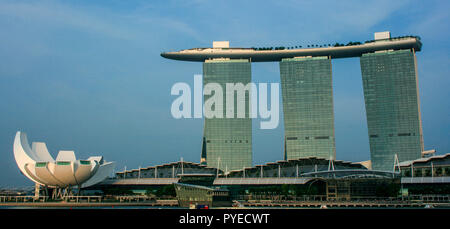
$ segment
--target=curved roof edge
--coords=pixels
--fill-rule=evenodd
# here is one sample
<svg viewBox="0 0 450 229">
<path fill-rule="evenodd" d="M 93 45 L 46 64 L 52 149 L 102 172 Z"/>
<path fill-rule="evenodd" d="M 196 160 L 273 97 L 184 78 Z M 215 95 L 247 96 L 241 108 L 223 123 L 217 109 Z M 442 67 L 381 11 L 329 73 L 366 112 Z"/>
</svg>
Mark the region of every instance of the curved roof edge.
<svg viewBox="0 0 450 229">
<path fill-rule="evenodd" d="M 248 48 L 215 48 L 193 49 L 183 50 L 175 52 L 165 52 L 161 53 L 162 57 L 169 59 L 185 61 L 193 61 L 202 62 L 208 59 L 219 58 L 242 59 L 249 59 L 253 62 L 269 62 L 280 61 L 284 58 L 305 57 L 328 56 L 332 58 L 339 58 L 360 57 L 362 54 L 386 50 L 392 50 L 413 49 L 416 51 L 421 51 L 422 44 L 418 38 L 412 37 L 388 40 L 382 40 L 366 43 L 359 45 L 332 47 L 278 50 L 256 50 Z"/>
<path fill-rule="evenodd" d="M 100 182 L 106 178 L 114 170 L 115 162 L 104 162 L 103 156 L 95 156 L 91 157 L 87 160 L 76 160 L 74 151 L 60 151 L 55 161 L 49 153 L 45 143 L 41 142 L 34 142 L 32 149 L 29 144 L 26 133 L 17 130 L 14 140 L 13 147 L 13 151 L 16 163 L 22 173 L 32 181 L 41 185 L 52 187 L 87 186 Z"/>
</svg>

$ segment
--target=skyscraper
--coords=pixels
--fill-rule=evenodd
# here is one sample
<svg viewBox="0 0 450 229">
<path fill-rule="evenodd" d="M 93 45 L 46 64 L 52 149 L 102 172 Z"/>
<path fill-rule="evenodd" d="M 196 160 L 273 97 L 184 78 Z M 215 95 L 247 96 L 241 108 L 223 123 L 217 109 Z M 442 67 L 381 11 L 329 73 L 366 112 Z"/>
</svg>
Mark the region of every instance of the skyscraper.
<svg viewBox="0 0 450 229">
<path fill-rule="evenodd" d="M 211 83 L 216 83 L 220 85 L 223 90 L 223 118 L 205 118 L 204 129 L 204 135 L 202 147 L 202 161 L 206 161 L 206 164 L 210 167 L 217 167 L 224 171 L 229 171 L 252 166 L 252 122 L 249 116 L 249 103 L 250 93 L 245 93 L 245 118 L 238 118 L 237 114 L 238 110 L 238 99 L 236 91 L 233 91 L 234 95 L 234 117 L 230 118 L 226 116 L 226 104 L 232 101 L 226 101 L 227 83 L 235 84 L 240 83 L 246 85 L 251 82 L 251 63 L 245 59 L 239 60 L 221 59 L 213 60 L 206 60 L 203 64 L 204 85 Z M 213 94 L 204 96 L 205 103 Z"/>
<path fill-rule="evenodd" d="M 161 53 L 162 57 L 175 60 L 204 62 L 204 83 L 216 82 L 225 87 L 225 83 L 242 82 L 244 85 L 251 81 L 250 62 L 280 62 L 285 135 L 284 140 L 284 159 L 292 159 L 308 157 L 336 158 L 335 143 L 331 59 L 342 58 L 360 57 L 367 117 L 372 167 L 379 170 L 392 170 L 395 156 L 401 161 L 417 159 L 423 150 L 423 142 L 419 102 L 417 75 L 417 66 L 415 52 L 421 51 L 422 44 L 418 36 L 391 37 L 389 31 L 374 33 L 374 39 L 363 43 L 356 42 L 345 45 L 293 49 L 281 47 L 274 48 L 231 48 L 228 41 L 213 42 L 213 48 L 195 48 Z M 204 134 L 202 148 L 202 162 L 211 167 L 219 167 L 226 170 L 240 169 L 251 165 L 252 152 L 251 131 L 251 120 L 247 118 L 221 119 L 205 119 Z M 248 107 L 248 96 L 244 99 Z"/>
<path fill-rule="evenodd" d="M 384 51 L 373 53 L 364 54 L 360 58 L 368 127 L 372 166 L 373 170 L 393 170 L 395 155 L 397 155 L 399 161 L 413 160 L 421 157 L 421 153 L 423 150 L 423 140 L 421 122 L 417 75 L 417 64 L 414 49 L 406 49 L 408 50 L 388 51 Z"/>
<path fill-rule="evenodd" d="M 332 79 L 331 58 L 324 57 L 285 58 L 280 62 L 280 66 L 282 93 L 284 116 L 285 140 L 285 159 L 294 159 L 308 157 L 335 158 L 335 146 L 334 123 L 332 86 Z"/>
</svg>

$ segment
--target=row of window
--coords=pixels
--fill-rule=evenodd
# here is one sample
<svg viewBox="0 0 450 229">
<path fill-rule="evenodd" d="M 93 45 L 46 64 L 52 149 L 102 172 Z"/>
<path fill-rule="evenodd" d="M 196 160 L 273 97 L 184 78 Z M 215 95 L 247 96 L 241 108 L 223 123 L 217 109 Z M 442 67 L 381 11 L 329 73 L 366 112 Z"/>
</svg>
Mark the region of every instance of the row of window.
<svg viewBox="0 0 450 229">
<path fill-rule="evenodd" d="M 225 140 L 225 143 L 249 143 L 249 141 L 247 140 Z M 205 142 L 210 143 L 211 143 L 211 140 L 208 140 Z"/>
<path fill-rule="evenodd" d="M 397 136 L 415 136 L 415 133 L 398 133 Z M 376 134 L 374 135 L 370 135 L 371 138 L 376 138 L 380 136 Z M 392 137 L 394 136 L 394 134 L 390 134 L 387 136 Z"/>
<path fill-rule="evenodd" d="M 49 162 L 38 162 L 34 165 L 37 167 L 46 167 L 48 163 Z M 72 163 L 68 161 L 57 161 L 56 164 L 59 165 L 69 165 Z M 90 161 L 84 160 L 80 160 L 80 164 L 85 165 L 90 165 L 91 163 Z"/>
<path fill-rule="evenodd" d="M 315 139 L 330 139 L 330 136 L 317 136 L 315 137 L 313 138 Z M 287 140 L 298 140 L 298 137 L 287 137 Z M 310 139 L 309 135 L 308 137 L 305 137 L 305 140 L 309 140 Z"/>
</svg>

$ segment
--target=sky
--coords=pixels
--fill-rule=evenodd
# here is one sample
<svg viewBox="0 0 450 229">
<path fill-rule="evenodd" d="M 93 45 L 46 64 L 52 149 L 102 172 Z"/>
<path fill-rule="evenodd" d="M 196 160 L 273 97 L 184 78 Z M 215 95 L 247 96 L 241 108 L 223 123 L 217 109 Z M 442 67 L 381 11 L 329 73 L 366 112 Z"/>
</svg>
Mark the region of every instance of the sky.
<svg viewBox="0 0 450 229">
<path fill-rule="evenodd" d="M 13 156 L 13 140 L 17 130 L 28 133 L 29 142 L 44 141 L 55 158 L 59 150 L 74 150 L 78 158 L 86 158 L 92 155 L 103 155 L 106 160 L 117 162 L 116 171 L 149 166 L 181 160 L 199 162 L 200 159 L 203 119 L 173 119 L 169 109 L 176 97 L 170 94 L 171 86 L 178 82 L 185 82 L 193 86 L 193 75 L 202 73 L 202 63 L 167 60 L 161 57 L 160 52 L 200 47 L 211 47 L 212 41 L 229 40 L 232 47 L 256 47 L 289 46 L 372 40 L 374 31 L 390 31 L 392 36 L 417 35 L 422 38 L 422 51 L 417 53 L 421 110 L 425 149 L 436 149 L 439 154 L 450 153 L 450 103 L 450 44 L 448 40 L 450 33 L 450 1 L 397 0 L 339 1 L 209 1 L 203 0 L 117 1 L 8 1 L 0 0 L 0 187 L 13 187 L 33 185 L 18 169 Z M 336 146 L 337 160 L 356 161 L 370 160 L 369 147 L 359 58 L 332 59 Z M 280 106 L 280 126 L 271 130 L 260 130 L 258 119 L 253 120 L 253 165 L 283 160 L 283 118 Z M 252 68 L 252 81 L 266 83 L 279 82 L 279 63 L 253 63 Z"/>
</svg>

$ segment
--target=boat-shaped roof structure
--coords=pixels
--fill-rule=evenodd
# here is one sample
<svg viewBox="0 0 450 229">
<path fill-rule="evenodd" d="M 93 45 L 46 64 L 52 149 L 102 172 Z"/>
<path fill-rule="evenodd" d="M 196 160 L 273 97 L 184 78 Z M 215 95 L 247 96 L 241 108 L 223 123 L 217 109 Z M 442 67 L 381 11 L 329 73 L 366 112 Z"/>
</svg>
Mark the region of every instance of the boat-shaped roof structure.
<svg viewBox="0 0 450 229">
<path fill-rule="evenodd" d="M 249 59 L 253 62 L 278 62 L 285 58 L 306 57 L 328 56 L 332 58 L 340 58 L 359 57 L 363 54 L 386 50 L 391 50 L 414 49 L 416 52 L 421 50 L 422 44 L 419 37 L 415 36 L 407 36 L 405 37 L 392 38 L 369 41 L 362 44 L 339 45 L 322 47 L 291 49 L 282 48 L 278 49 L 263 50 L 255 48 L 228 48 L 224 47 L 202 48 L 197 48 L 189 49 L 173 52 L 165 52 L 161 53 L 162 57 L 175 60 L 204 62 L 205 60 L 222 58 L 227 59 Z"/>
</svg>

